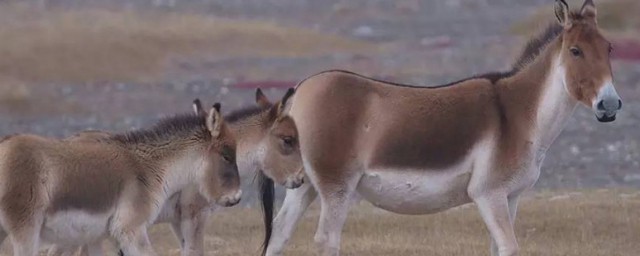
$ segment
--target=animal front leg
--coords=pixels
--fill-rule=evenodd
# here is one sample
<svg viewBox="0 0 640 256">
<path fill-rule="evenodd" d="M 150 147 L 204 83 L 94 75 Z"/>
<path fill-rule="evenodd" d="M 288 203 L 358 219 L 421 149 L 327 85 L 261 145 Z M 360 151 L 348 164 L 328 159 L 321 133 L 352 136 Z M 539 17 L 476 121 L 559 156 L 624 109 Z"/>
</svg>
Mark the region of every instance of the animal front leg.
<svg viewBox="0 0 640 256">
<path fill-rule="evenodd" d="M 509 213 L 511 226 L 515 231 L 515 222 L 517 211 L 518 201 L 519 197 L 519 193 L 515 194 L 508 197 L 508 201 Z M 495 239 L 491 238 L 491 249 L 492 255 L 499 255 L 498 248 L 497 243 L 496 245 Z"/>
<path fill-rule="evenodd" d="M 473 199 L 474 200 L 485 223 L 492 237 L 492 245 L 492 256 L 514 256 L 518 255 L 518 246 L 512 224 L 513 222 L 510 215 L 510 204 L 508 201 L 507 196 L 497 195 L 485 195 Z M 513 211 L 515 216 L 515 202 L 514 204 Z"/>
<path fill-rule="evenodd" d="M 209 214 L 208 210 L 204 210 L 195 214 L 191 218 L 183 219 L 181 223 L 181 232 L 183 240 L 182 256 L 204 256 L 204 231 Z"/>
<path fill-rule="evenodd" d="M 151 245 L 148 237 L 147 230 L 146 226 L 142 226 L 137 228 L 121 232 L 116 238 L 123 254 L 127 256 L 131 255 L 152 256 L 157 256 Z"/>
<path fill-rule="evenodd" d="M 185 244 L 184 238 L 182 234 L 181 224 L 181 220 L 178 219 L 171 222 L 171 229 L 179 243 L 182 251 L 184 248 L 184 242 Z"/>
<path fill-rule="evenodd" d="M 317 194 L 313 186 L 308 181 L 298 188 L 291 190 L 287 190 L 284 201 L 274 221 L 271 240 L 267 246 L 266 255 L 269 256 L 273 256 L 282 255 L 282 252 L 286 244 L 294 232 L 295 226 L 309 206 L 314 201 L 317 196 Z"/>
</svg>

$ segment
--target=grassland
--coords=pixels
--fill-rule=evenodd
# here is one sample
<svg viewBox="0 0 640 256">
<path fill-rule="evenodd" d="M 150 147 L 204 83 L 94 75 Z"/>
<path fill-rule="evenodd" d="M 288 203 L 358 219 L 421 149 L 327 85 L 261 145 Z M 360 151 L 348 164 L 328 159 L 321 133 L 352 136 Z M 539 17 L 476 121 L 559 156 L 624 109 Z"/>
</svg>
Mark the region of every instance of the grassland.
<svg viewBox="0 0 640 256">
<path fill-rule="evenodd" d="M 585 256 L 620 255 L 637 256 L 640 252 L 640 192 L 636 191 L 602 191 L 564 192 L 548 192 L 535 194 L 526 198 L 521 202 L 516 225 L 517 236 L 524 256 L 556 255 L 573 256 Z M 367 203 L 363 203 L 351 212 L 343 234 L 342 251 L 343 255 L 443 255 L 488 255 L 489 237 L 483 223 L 474 207 L 468 206 L 433 215 L 421 216 L 408 216 L 393 214 L 374 208 Z M 232 209 L 224 213 L 214 216 L 208 229 L 207 248 L 212 255 L 256 255 L 262 233 L 259 213 L 251 210 Z M 301 222 L 285 255 L 313 255 L 313 237 L 318 217 L 318 207 L 314 205 Z M 156 227 L 153 231 L 155 243 L 162 250 L 164 255 L 177 255 L 177 244 L 165 227 Z"/>
<path fill-rule="evenodd" d="M 637 256 L 640 251 L 640 191 L 600 190 L 573 192 L 545 192 L 527 196 L 521 202 L 516 225 L 516 233 L 524 256 L 556 255 L 571 256 Z M 374 256 L 391 255 L 488 255 L 488 234 L 475 208 L 470 205 L 450 210 L 440 214 L 421 216 L 408 216 L 393 214 L 374 208 L 365 202 L 351 211 L 343 234 L 342 255 L 370 255 Z M 231 208 L 213 216 L 210 221 L 205 242 L 208 255 L 258 255 L 262 230 L 259 211 L 251 209 Z M 318 217 L 318 207 L 314 204 L 301 222 L 285 255 L 313 255 L 313 235 Z M 166 225 L 157 225 L 152 228 L 151 234 L 154 245 L 161 255 L 179 255 L 178 244 Z M 8 242 L 3 245 L 3 255 L 10 255 L 10 246 Z M 105 247 L 113 256 L 114 251 L 108 243 Z"/>
<path fill-rule="evenodd" d="M 209 55 L 229 58 L 247 56 L 308 56 L 345 51 L 357 52 L 369 47 L 366 43 L 298 28 L 285 27 L 269 22 L 245 20 L 232 20 L 196 14 L 154 11 L 141 11 L 77 8 L 72 10 L 52 9 L 42 10 L 27 4 L 0 4 L 0 81 L 15 83 L 76 83 L 102 81 L 147 81 L 157 79 L 171 58 L 195 55 Z"/>
<path fill-rule="evenodd" d="M 598 21 L 599 25 L 609 36 L 618 37 L 630 37 L 638 39 L 638 29 L 640 29 L 640 18 L 637 14 L 640 10 L 640 2 L 633 0 L 602 0 L 596 1 L 598 16 Z M 542 7 L 537 10 L 529 17 L 511 27 L 511 32 L 520 35 L 529 35 L 547 25 L 551 21 L 555 21 L 553 6 L 549 4 Z M 569 0 L 567 1 L 573 10 L 578 10 L 584 0 Z"/>
</svg>

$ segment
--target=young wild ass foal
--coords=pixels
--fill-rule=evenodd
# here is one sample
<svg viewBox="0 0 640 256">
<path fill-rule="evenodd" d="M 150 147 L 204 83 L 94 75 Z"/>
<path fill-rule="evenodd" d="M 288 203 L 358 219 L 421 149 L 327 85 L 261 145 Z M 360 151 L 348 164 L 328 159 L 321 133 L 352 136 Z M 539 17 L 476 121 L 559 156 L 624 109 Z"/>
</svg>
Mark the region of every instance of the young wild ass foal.
<svg viewBox="0 0 640 256">
<path fill-rule="evenodd" d="M 561 131 L 577 105 L 581 103 L 592 108 L 597 119 L 602 122 L 612 122 L 623 105 L 614 88 L 609 57 L 612 45 L 601 35 L 596 22 L 596 9 L 592 1 L 587 0 L 579 11 L 570 13 L 564 0 L 555 2 L 559 25 L 553 25 L 541 36 L 531 41 L 511 71 L 477 76 L 446 85 L 427 88 L 379 81 L 344 71 L 327 71 L 311 77 L 298 84 L 290 112 L 298 127 L 302 156 L 306 174 L 311 182 L 296 190 L 288 190 L 284 203 L 275 220 L 273 237 L 267 249 L 266 255 L 280 255 L 296 224 L 305 210 L 318 194 L 321 201 L 321 213 L 315 240 L 322 255 L 338 255 L 342 228 L 354 197 L 362 197 L 378 207 L 402 214 L 425 214 L 438 212 L 471 202 L 476 204 L 492 238 L 491 255 L 517 255 L 518 247 L 513 228 L 519 195 L 537 181 L 546 151 Z"/>
<path fill-rule="evenodd" d="M 240 199 L 239 177 L 235 161 L 236 141 L 219 113 L 219 103 L 205 116 L 189 114 L 166 119 L 150 129 L 115 135 L 100 139 L 103 135 L 95 134 L 100 143 L 90 143 L 83 140 L 59 140 L 30 135 L 18 135 L 5 139 L 0 145 L 0 243 L 8 235 L 13 245 L 14 255 L 35 256 L 41 242 L 53 243 L 66 247 L 98 243 L 106 236 L 113 237 L 128 255 L 156 255 L 147 237 L 147 228 L 157 216 L 166 200 L 173 194 L 189 186 L 197 185 L 201 194 L 211 201 L 228 206 L 237 204 Z M 100 250 L 89 253 L 100 255 Z"/>
<path fill-rule="evenodd" d="M 298 135 L 295 124 L 291 118 L 287 116 L 285 106 L 294 91 L 290 89 L 280 101 L 273 105 L 262 92 L 259 88 L 256 92 L 256 107 L 250 107 L 232 112 L 225 117 L 226 124 L 236 140 L 236 161 L 239 167 L 239 172 L 246 175 L 265 172 L 266 177 L 260 176 L 262 183 L 268 177 L 289 188 L 294 188 L 300 186 L 304 176 L 297 139 Z M 196 186 L 191 186 L 176 193 L 167 200 L 154 223 L 170 223 L 173 231 L 180 242 L 182 255 L 204 255 L 204 227 L 209 216 L 217 207 L 208 203 L 205 197 L 199 193 Z M 109 133 L 98 131 L 85 131 L 67 138 L 68 141 L 83 142 L 98 142 L 109 137 Z M 48 256 L 61 255 L 72 255 L 77 249 L 65 250 L 54 245 L 49 251 Z M 206 115 L 199 99 L 193 101 L 193 109 L 196 115 Z M 82 249 L 82 254 L 87 254 L 89 250 L 85 245 Z M 274 186 L 268 183 L 263 186 Z M 270 214 L 267 219 L 272 219 Z"/>
</svg>

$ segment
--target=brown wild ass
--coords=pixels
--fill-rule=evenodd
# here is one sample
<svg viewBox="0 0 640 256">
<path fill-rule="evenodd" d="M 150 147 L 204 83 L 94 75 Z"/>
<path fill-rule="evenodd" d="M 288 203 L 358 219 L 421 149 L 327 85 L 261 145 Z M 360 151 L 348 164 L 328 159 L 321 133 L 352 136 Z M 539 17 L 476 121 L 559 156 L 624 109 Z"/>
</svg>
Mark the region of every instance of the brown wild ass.
<svg viewBox="0 0 640 256">
<path fill-rule="evenodd" d="M 446 85 L 431 87 L 418 87 L 381 81 L 344 71 L 328 71 L 309 77 L 297 86 L 290 112 L 298 127 L 302 157 L 308 182 L 298 189 L 288 191 L 283 205 L 274 222 L 274 233 L 266 251 L 266 255 L 280 255 L 297 222 L 311 202 L 319 195 L 321 203 L 320 221 L 314 239 L 322 255 L 338 255 L 342 229 L 351 203 L 359 196 L 376 206 L 393 212 L 405 214 L 430 214 L 471 202 L 476 204 L 492 238 L 491 253 L 498 256 L 517 255 L 519 250 L 513 228 L 519 195 L 537 181 L 546 151 L 561 131 L 577 105 L 581 103 L 593 109 L 598 121 L 613 122 L 622 103 L 614 88 L 609 56 L 611 45 L 600 33 L 596 20 L 596 8 L 591 0 L 586 0 L 579 11 L 571 12 L 564 0 L 558 0 L 555 7 L 559 24 L 552 26 L 543 34 L 529 43 L 511 71 L 476 76 Z"/>
<path fill-rule="evenodd" d="M 289 90 L 279 103 L 272 104 L 259 88 L 256 92 L 257 107 L 250 107 L 232 112 L 225 117 L 226 124 L 236 140 L 236 160 L 241 174 L 249 175 L 259 173 L 263 170 L 266 176 L 281 181 L 277 183 L 293 188 L 301 185 L 304 175 L 297 140 L 297 130 L 293 121 L 287 114 L 283 107 L 292 94 L 294 89 Z M 209 216 L 217 207 L 207 202 L 206 198 L 199 193 L 196 186 L 191 186 L 177 192 L 168 199 L 154 223 L 170 223 L 173 231 L 180 242 L 182 255 L 204 255 L 204 227 Z M 109 137 L 109 133 L 98 131 L 85 131 L 67 138 L 68 141 L 83 142 L 98 142 Z M 72 255 L 78 249 L 74 248 L 65 249 L 55 246 L 49 249 L 48 256 L 61 255 Z M 193 109 L 196 115 L 207 115 L 197 98 L 193 103 Z M 82 254 L 86 255 L 89 250 L 86 245 L 82 249 Z M 273 187 L 273 183 L 267 183 L 262 186 Z M 260 181 L 265 182 L 265 176 L 260 176 Z M 267 219 L 273 219 L 270 214 Z M 273 200 L 267 197 L 267 201 Z"/>
<path fill-rule="evenodd" d="M 0 242 L 8 236 L 13 244 L 14 255 L 36 256 L 41 243 L 53 243 L 63 247 L 97 243 L 107 236 L 113 237 L 128 255 L 156 255 L 147 237 L 147 228 L 160 212 L 162 206 L 171 195 L 189 186 L 197 184 L 200 192 L 209 201 L 228 206 L 237 204 L 240 199 L 239 177 L 235 160 L 236 144 L 235 139 L 219 113 L 219 103 L 205 116 L 189 114 L 165 119 L 150 129 L 114 135 L 97 143 L 89 143 L 81 141 L 52 139 L 33 135 L 16 135 L 1 141 L 0 147 Z M 91 255 L 100 255 L 101 251 L 91 251 Z"/>
</svg>

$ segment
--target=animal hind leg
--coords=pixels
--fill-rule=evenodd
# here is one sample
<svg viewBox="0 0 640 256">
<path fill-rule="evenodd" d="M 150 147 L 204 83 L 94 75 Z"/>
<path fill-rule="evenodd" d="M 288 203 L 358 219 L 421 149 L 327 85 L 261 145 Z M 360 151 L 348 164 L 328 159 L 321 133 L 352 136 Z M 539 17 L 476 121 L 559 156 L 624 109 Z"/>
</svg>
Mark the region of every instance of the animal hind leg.
<svg viewBox="0 0 640 256">
<path fill-rule="evenodd" d="M 326 256 L 338 256 L 341 242 L 341 235 L 342 229 L 347 217 L 349 209 L 353 202 L 352 196 L 354 196 L 360 176 L 353 176 L 339 182 L 315 183 L 321 200 L 321 213 L 317 231 L 314 237 L 314 240 L 318 249 L 319 255 Z"/>
<path fill-rule="evenodd" d="M 266 255 L 271 256 L 282 255 L 282 253 L 286 244 L 292 235 L 297 223 L 306 211 L 309 205 L 314 201 L 317 196 L 317 192 L 309 182 L 305 182 L 301 187 L 291 190 L 287 190 L 283 204 L 274 220 L 272 237 L 267 247 Z"/>
</svg>

